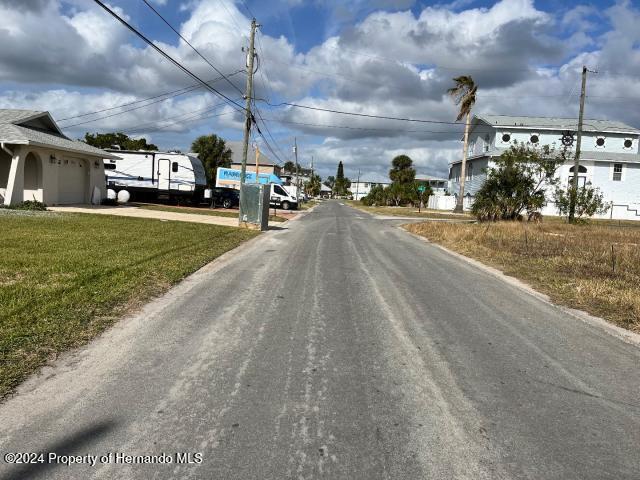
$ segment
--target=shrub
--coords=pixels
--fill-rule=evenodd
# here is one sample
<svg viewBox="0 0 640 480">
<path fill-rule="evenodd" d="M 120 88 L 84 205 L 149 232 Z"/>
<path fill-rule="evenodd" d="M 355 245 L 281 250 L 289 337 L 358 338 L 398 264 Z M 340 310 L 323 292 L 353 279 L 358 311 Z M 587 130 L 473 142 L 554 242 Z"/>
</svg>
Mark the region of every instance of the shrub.
<svg viewBox="0 0 640 480">
<path fill-rule="evenodd" d="M 541 209 L 545 201 L 545 189 L 549 186 L 553 186 L 557 181 L 555 174 L 558 168 L 566 160 L 566 152 L 562 151 L 557 154 L 547 147 L 540 149 L 517 143 L 495 160 L 495 167 L 488 169 L 486 180 L 476 194 L 471 210 L 474 216 L 483 221 L 510 220 L 521 220 L 526 212 L 528 218 Z"/>
<path fill-rule="evenodd" d="M 597 187 L 593 187 L 588 182 L 584 187 L 580 187 L 576 190 L 572 185 L 565 189 L 559 187 L 555 189 L 554 199 L 560 216 L 569 216 L 571 199 L 575 196 L 575 210 L 574 215 L 576 219 L 583 219 L 583 217 L 591 217 L 596 214 L 606 214 L 610 206 L 603 201 L 603 195 Z"/>
<path fill-rule="evenodd" d="M 28 200 L 22 202 L 11 208 L 18 210 L 37 211 L 47 211 L 47 205 L 41 202 L 33 200 Z"/>
</svg>

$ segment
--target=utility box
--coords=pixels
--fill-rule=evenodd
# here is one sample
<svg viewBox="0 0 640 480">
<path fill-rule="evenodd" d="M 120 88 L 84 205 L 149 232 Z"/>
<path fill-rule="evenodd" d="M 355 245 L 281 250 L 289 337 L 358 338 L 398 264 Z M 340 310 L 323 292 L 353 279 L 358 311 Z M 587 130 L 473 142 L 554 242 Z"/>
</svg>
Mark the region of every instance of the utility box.
<svg viewBox="0 0 640 480">
<path fill-rule="evenodd" d="M 245 184 L 241 184 L 241 201 L 240 205 L 241 221 L 243 225 L 251 228 L 255 228 L 265 232 L 268 228 L 270 193 L 270 185 L 258 184 Z"/>
</svg>

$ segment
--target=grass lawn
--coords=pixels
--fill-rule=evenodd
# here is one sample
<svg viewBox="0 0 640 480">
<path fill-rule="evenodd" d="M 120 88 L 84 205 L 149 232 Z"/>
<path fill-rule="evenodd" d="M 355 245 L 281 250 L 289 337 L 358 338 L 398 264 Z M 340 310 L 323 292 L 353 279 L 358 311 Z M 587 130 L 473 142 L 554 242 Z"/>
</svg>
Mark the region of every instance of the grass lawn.
<svg viewBox="0 0 640 480">
<path fill-rule="evenodd" d="M 360 202 L 351 200 L 346 202 L 347 204 L 363 211 L 376 215 L 383 215 L 425 218 L 444 219 L 467 220 L 473 220 L 473 217 L 467 214 L 454 214 L 448 211 L 421 209 L 420 213 L 416 207 L 402 207 L 380 206 L 376 207 L 372 206 L 365 206 Z"/>
<path fill-rule="evenodd" d="M 406 225 L 408 230 L 423 236 L 450 249 L 498 268 L 507 274 L 523 280 L 547 295 L 557 303 L 583 310 L 606 319 L 625 328 L 640 332 L 640 296 L 637 289 L 640 284 L 640 228 L 619 227 L 613 222 L 593 222 L 587 225 L 571 225 L 557 221 L 549 222 L 545 220 L 542 224 L 531 224 L 515 222 L 504 222 L 480 224 L 461 224 L 425 223 Z"/>
<path fill-rule="evenodd" d="M 228 250 L 257 235 L 256 231 L 203 224 L 180 222 L 162 222 L 153 220 L 101 215 L 42 213 L 38 215 L 0 215 L 0 227 L 3 235 L 0 259 L 0 399 L 35 370 L 60 352 L 84 344 L 115 321 L 126 312 L 141 305 Z"/>
<path fill-rule="evenodd" d="M 138 207 L 142 209 L 163 211 L 194 214 L 228 217 L 238 217 L 238 210 L 233 209 L 225 210 L 214 210 L 204 207 L 205 208 L 185 207 L 178 207 L 162 205 L 140 204 Z M 269 215 L 269 221 L 276 222 L 283 222 L 288 219 L 274 215 Z"/>
</svg>

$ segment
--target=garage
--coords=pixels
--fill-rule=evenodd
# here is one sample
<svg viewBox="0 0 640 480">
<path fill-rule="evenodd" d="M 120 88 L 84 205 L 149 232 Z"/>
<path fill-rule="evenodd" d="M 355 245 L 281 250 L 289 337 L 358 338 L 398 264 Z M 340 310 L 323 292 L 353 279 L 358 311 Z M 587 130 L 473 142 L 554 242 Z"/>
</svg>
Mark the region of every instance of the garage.
<svg viewBox="0 0 640 480">
<path fill-rule="evenodd" d="M 72 140 L 64 135 L 48 112 L 27 110 L 0 109 L 0 201 L 8 206 L 17 205 L 24 201 L 39 201 L 51 206 L 55 205 L 84 204 L 91 203 L 99 205 L 106 196 L 106 183 L 103 159 L 116 159 L 117 157 L 83 142 Z"/>
<path fill-rule="evenodd" d="M 87 198 L 89 178 L 87 168 L 86 161 L 81 159 L 73 158 L 65 158 L 59 168 L 59 185 L 58 204 L 81 204 L 87 202 Z"/>
</svg>

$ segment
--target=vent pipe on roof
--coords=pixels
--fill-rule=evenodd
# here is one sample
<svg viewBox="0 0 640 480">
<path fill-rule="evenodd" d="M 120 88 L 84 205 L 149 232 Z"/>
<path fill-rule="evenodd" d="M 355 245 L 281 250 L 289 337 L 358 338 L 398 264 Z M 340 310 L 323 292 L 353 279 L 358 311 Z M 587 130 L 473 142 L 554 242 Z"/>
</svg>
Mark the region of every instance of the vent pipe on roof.
<svg viewBox="0 0 640 480">
<path fill-rule="evenodd" d="M 0 148 L 8 154 L 13 158 L 14 154 L 13 153 L 10 149 L 5 146 L 5 142 L 0 142 Z"/>
</svg>

